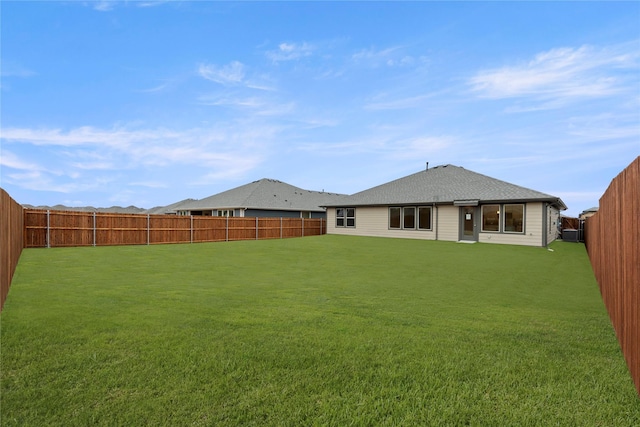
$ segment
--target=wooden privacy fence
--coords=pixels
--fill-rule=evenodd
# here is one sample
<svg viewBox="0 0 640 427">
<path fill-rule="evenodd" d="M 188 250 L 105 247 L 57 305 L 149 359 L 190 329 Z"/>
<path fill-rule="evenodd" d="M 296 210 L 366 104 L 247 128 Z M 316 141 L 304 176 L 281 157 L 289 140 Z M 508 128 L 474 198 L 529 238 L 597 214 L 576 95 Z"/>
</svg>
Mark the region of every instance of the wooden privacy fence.
<svg viewBox="0 0 640 427">
<path fill-rule="evenodd" d="M 606 307 L 637 390 L 640 396 L 640 217 L 640 157 L 637 157 L 628 167 L 615 178 L 599 201 L 599 208 L 597 213 L 586 220 L 585 242 L 594 273 L 600 288 L 601 294 Z"/>
<path fill-rule="evenodd" d="M 283 218 L 223 217 L 159 215 L 124 214 L 24 209 L 24 247 L 30 248 L 39 247 L 128 245 L 209 242 L 287 238 L 320 235 L 326 233 L 326 221 L 322 219 Z"/>
<path fill-rule="evenodd" d="M 2 309 L 10 288 L 12 278 L 23 248 L 23 231 L 24 227 L 23 222 L 23 208 L 9 196 L 5 190 L 0 189 L 0 295 L 0 310 Z"/>
</svg>

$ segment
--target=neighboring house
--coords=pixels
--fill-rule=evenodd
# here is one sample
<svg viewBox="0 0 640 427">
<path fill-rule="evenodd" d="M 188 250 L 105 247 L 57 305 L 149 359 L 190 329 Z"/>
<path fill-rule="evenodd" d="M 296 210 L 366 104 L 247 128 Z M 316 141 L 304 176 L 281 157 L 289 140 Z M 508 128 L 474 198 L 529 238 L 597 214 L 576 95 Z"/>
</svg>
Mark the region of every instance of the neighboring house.
<svg viewBox="0 0 640 427">
<path fill-rule="evenodd" d="M 190 215 L 240 217 L 326 218 L 326 205 L 340 202 L 346 195 L 331 193 L 305 190 L 274 179 L 263 179 L 202 199 L 187 202 L 174 208 L 175 212 L 179 215 Z"/>
<path fill-rule="evenodd" d="M 143 213 L 149 214 L 158 215 L 175 215 L 177 209 L 181 206 L 192 202 L 197 200 L 189 198 L 166 206 L 158 206 L 147 210 Z"/>
<path fill-rule="evenodd" d="M 337 234 L 454 241 L 484 242 L 536 246 L 545 246 L 557 238 L 560 211 L 567 208 L 560 198 L 499 180 L 453 165 L 444 165 L 428 169 L 352 195 L 335 203 L 327 204 L 327 234 Z"/>
<path fill-rule="evenodd" d="M 585 219 L 594 215 L 594 214 L 598 212 L 599 208 L 600 207 L 593 207 L 588 209 L 587 209 L 580 213 L 579 215 L 579 219 Z"/>
</svg>

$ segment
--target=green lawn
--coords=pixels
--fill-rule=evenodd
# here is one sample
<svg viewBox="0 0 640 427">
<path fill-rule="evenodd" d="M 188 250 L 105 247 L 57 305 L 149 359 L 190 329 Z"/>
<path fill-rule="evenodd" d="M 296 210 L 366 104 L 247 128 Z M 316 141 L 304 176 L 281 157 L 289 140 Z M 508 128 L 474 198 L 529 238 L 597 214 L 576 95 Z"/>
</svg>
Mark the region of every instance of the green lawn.
<svg viewBox="0 0 640 427">
<path fill-rule="evenodd" d="M 495 245 L 336 236 L 322 236 L 293 239 L 181 245 L 39 249 L 24 250 L 1 319 L 1 425 L 6 426 L 275 425 L 280 426 L 345 425 L 614 426 L 640 425 L 640 403 L 607 316 L 583 245 L 557 242 L 548 249 Z"/>
</svg>

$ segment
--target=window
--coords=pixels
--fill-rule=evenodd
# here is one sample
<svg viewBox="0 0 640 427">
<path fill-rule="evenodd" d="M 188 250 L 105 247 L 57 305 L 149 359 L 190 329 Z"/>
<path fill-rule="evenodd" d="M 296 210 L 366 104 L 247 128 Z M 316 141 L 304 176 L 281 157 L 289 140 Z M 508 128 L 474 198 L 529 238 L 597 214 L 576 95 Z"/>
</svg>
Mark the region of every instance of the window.
<svg viewBox="0 0 640 427">
<path fill-rule="evenodd" d="M 355 227 L 355 208 L 336 208 L 336 227 Z"/>
<path fill-rule="evenodd" d="M 500 205 L 483 205 L 482 208 L 482 231 L 491 231 L 498 232 L 500 227 Z"/>
<path fill-rule="evenodd" d="M 400 229 L 401 227 L 401 208 L 399 207 L 390 207 L 389 210 L 389 228 L 392 229 Z"/>
<path fill-rule="evenodd" d="M 486 205 L 482 206 L 482 231 L 487 232 L 520 233 L 524 233 L 524 204 L 506 204 L 502 205 Z"/>
<path fill-rule="evenodd" d="M 503 209 L 504 213 L 504 232 L 511 233 L 523 233 L 524 215 L 524 204 L 505 204 Z"/>
<path fill-rule="evenodd" d="M 406 229 L 415 229 L 415 207 L 404 207 L 403 210 L 403 228 Z"/>
<path fill-rule="evenodd" d="M 389 229 L 404 229 L 415 230 L 416 228 L 422 230 L 431 230 L 431 207 L 426 206 L 422 207 L 409 206 L 407 207 L 389 207 Z"/>
<path fill-rule="evenodd" d="M 418 229 L 423 230 L 431 230 L 431 207 L 418 207 Z"/>
</svg>

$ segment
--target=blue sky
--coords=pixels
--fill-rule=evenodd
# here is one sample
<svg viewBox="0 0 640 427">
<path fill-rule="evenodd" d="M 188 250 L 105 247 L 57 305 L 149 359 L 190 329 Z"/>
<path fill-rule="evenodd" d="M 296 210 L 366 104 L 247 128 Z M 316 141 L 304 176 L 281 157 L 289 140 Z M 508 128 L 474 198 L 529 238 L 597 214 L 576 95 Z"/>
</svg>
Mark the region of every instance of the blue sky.
<svg viewBox="0 0 640 427">
<path fill-rule="evenodd" d="M 640 154 L 640 2 L 171 2 L 149 1 L 109 2 L 1 2 L 1 185 L 18 203 L 106 207 L 114 205 L 150 208 L 189 198 L 202 198 L 262 178 L 277 179 L 302 188 L 351 194 L 436 165 L 452 164 L 563 198 L 571 217 L 595 205 L 613 178 Z"/>
</svg>

